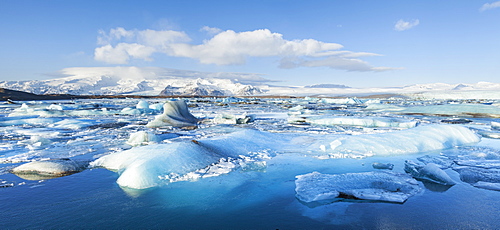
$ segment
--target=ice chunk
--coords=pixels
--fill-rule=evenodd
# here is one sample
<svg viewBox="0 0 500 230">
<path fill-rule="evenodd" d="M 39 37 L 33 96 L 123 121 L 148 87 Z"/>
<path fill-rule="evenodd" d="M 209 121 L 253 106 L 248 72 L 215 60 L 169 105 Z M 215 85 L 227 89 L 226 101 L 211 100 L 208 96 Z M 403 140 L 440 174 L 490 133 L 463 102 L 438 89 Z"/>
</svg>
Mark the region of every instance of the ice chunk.
<svg viewBox="0 0 500 230">
<path fill-rule="evenodd" d="M 480 138 L 473 132 L 469 129 L 465 127 L 454 125 L 429 125 L 427 126 L 419 126 L 415 128 L 399 131 L 376 134 L 367 134 L 354 136 L 338 137 L 330 143 L 331 150 L 326 150 L 335 153 L 343 153 L 367 155 L 379 155 L 406 154 L 430 151 L 451 148 L 457 146 L 479 142 Z"/>
<path fill-rule="evenodd" d="M 155 135 L 154 133 L 144 131 L 141 131 L 131 134 L 127 142 L 125 142 L 129 145 L 133 146 L 146 145 L 152 143 L 156 143 L 160 141 L 160 138 Z"/>
<path fill-rule="evenodd" d="M 451 115 L 462 116 L 483 117 L 487 117 L 500 118 L 500 108 L 492 105 L 476 104 L 445 104 L 443 105 L 433 105 L 410 107 L 406 108 L 401 112 L 405 114 L 415 114 L 438 115 Z"/>
<path fill-rule="evenodd" d="M 460 179 L 465 182 L 470 184 L 476 187 L 487 189 L 500 191 L 500 168 L 490 168 L 490 169 L 475 167 L 460 166 L 452 168 L 460 174 Z"/>
<path fill-rule="evenodd" d="M 28 148 L 33 149 L 40 149 L 50 145 L 53 142 L 41 136 L 39 136 L 33 135 L 35 136 L 31 136 L 29 140 L 19 141 L 18 144 L 21 144 L 28 145 Z"/>
<path fill-rule="evenodd" d="M 477 133 L 483 137 L 488 138 L 496 139 L 500 139 L 500 132 L 491 131 L 481 130 L 477 130 Z"/>
<path fill-rule="evenodd" d="M 363 103 L 360 99 L 356 98 L 324 98 L 320 100 L 322 103 L 333 104 L 361 104 Z"/>
<path fill-rule="evenodd" d="M 491 125 L 491 127 L 494 129 L 500 129 L 500 122 L 493 122 L 492 120 Z"/>
<path fill-rule="evenodd" d="M 128 108 L 124 108 L 121 110 L 121 114 L 130 115 L 140 115 L 141 113 L 141 111 L 137 109 L 131 108 L 126 107 Z"/>
<path fill-rule="evenodd" d="M 74 161 L 70 159 L 64 158 L 65 159 L 60 159 L 30 162 L 19 166 L 12 169 L 11 172 L 24 179 L 30 180 L 34 180 L 49 179 L 69 175 L 82 171 L 88 166 L 88 162 L 82 162 Z"/>
<path fill-rule="evenodd" d="M 433 156 L 425 155 L 425 156 L 417 158 L 417 159 L 425 164 L 433 163 L 437 165 L 442 169 L 446 169 L 451 167 L 453 165 L 454 161 L 445 156 Z"/>
<path fill-rule="evenodd" d="M 95 121 L 94 120 L 86 119 L 64 119 L 66 120 L 59 121 L 54 123 L 50 125 L 50 127 L 62 129 L 74 129 L 76 130 L 95 125 Z"/>
<path fill-rule="evenodd" d="M 417 121 L 409 121 L 398 119 L 393 118 L 371 117 L 350 117 L 344 116 L 346 117 L 320 117 L 316 118 L 314 117 L 308 118 L 307 117 L 305 121 L 312 124 L 333 126 L 338 125 L 356 126 L 367 127 L 391 127 L 408 128 L 412 128 L 417 125 Z"/>
<path fill-rule="evenodd" d="M 388 163 L 380 163 L 376 162 L 372 164 L 372 167 L 376 169 L 387 169 L 392 170 L 394 166 L 394 164 Z"/>
<path fill-rule="evenodd" d="M 253 121 L 254 120 L 254 116 L 252 115 L 242 114 L 244 115 L 235 115 L 224 113 L 223 114 L 219 114 L 213 119 L 214 123 L 221 124 L 246 124 Z"/>
<path fill-rule="evenodd" d="M 346 198 L 350 198 L 379 201 L 403 203 L 410 197 L 419 193 L 422 189 L 421 185 L 415 180 L 407 175 L 384 172 L 367 172 L 361 173 L 331 174 L 323 174 L 316 172 L 296 176 L 296 197 L 300 200 L 307 203 L 311 202 L 332 201 L 340 200 Z"/>
<path fill-rule="evenodd" d="M 421 165 L 409 160 L 405 161 L 405 171 L 414 177 L 414 178 L 428 181 L 444 185 L 455 185 L 456 183 L 437 165 L 433 163 L 429 163 L 426 165 Z"/>
<path fill-rule="evenodd" d="M 162 110 L 164 105 L 163 103 L 157 103 L 149 105 L 149 109 L 153 110 L 158 112 Z"/>
<path fill-rule="evenodd" d="M 95 167 L 104 167 L 108 169 L 117 171 L 121 174 L 117 182 L 120 186 L 138 189 L 143 189 L 181 180 L 197 179 L 201 177 L 205 174 L 212 176 L 220 175 L 232 170 L 237 166 L 253 168 L 253 166 L 246 163 L 262 165 L 262 160 L 272 156 L 271 151 L 277 148 L 283 148 L 284 141 L 280 140 L 280 135 L 276 134 L 251 130 L 246 130 L 222 136 L 198 141 L 178 142 L 166 144 L 157 144 L 133 148 L 122 152 L 115 153 L 102 157 L 90 164 Z M 231 158 L 236 160 L 229 160 Z"/>
<path fill-rule="evenodd" d="M 445 119 L 441 120 L 442 123 L 455 124 L 466 124 L 471 122 L 473 121 L 468 119 L 462 118 L 453 118 L 449 119 Z"/>
<path fill-rule="evenodd" d="M 172 174 L 183 175 L 198 169 L 204 168 L 213 163 L 217 162 L 221 157 L 215 153 L 193 142 L 178 142 L 180 143 L 163 144 L 159 144 L 133 148 L 125 151 L 112 154 L 102 157 L 91 163 L 92 167 L 104 167 L 108 169 L 117 171 L 121 174 L 117 181 L 120 186 L 137 189 L 143 189 L 157 186 L 161 184 L 161 180 L 159 176 Z"/>
<path fill-rule="evenodd" d="M 164 110 L 163 114 L 159 115 L 152 121 L 147 124 L 147 127 L 151 128 L 169 126 L 178 127 L 195 126 L 199 120 L 189 112 L 187 104 L 184 100 L 179 100 L 177 101 L 170 101 L 164 104 Z"/>
<path fill-rule="evenodd" d="M 142 100 L 138 102 L 136 106 L 136 109 L 143 109 L 148 110 L 149 108 L 149 103 L 143 100 Z"/>
</svg>

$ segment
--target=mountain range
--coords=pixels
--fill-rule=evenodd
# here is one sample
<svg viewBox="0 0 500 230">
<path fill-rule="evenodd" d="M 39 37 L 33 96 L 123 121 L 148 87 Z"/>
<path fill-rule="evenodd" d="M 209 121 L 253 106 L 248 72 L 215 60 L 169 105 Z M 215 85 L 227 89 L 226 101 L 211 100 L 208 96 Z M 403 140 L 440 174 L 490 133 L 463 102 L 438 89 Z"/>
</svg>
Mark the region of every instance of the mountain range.
<svg viewBox="0 0 500 230">
<path fill-rule="evenodd" d="M 51 94 L 92 95 L 137 95 L 154 96 L 158 95 L 173 96 L 247 96 L 255 95 L 264 96 L 361 96 L 381 94 L 397 94 L 423 98 L 430 97 L 439 98 L 444 97 L 469 98 L 477 98 L 479 93 L 487 96 L 479 96 L 487 98 L 500 99 L 500 84 L 496 83 L 482 82 L 471 84 L 448 84 L 444 83 L 418 84 L 399 87 L 359 88 L 352 88 L 348 86 L 336 84 L 319 84 L 307 86 L 279 86 L 273 81 L 263 78 L 260 74 L 242 73 L 217 73 L 170 69 L 155 67 L 81 67 L 63 69 L 57 78 L 45 80 L 5 81 L 0 82 L 0 88 L 22 91 L 40 95 Z"/>
</svg>

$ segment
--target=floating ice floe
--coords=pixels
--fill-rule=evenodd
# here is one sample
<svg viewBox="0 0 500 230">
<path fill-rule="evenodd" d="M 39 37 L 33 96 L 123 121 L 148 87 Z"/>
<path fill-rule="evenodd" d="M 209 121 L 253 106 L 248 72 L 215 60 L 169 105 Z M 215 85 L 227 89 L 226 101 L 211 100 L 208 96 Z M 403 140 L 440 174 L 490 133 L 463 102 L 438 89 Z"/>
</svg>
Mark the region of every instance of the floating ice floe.
<svg viewBox="0 0 500 230">
<path fill-rule="evenodd" d="M 496 106 L 491 105 L 477 104 L 446 104 L 442 105 L 431 105 L 423 106 L 407 107 L 399 113 L 408 114 L 413 114 L 436 115 L 454 115 L 458 116 L 479 117 L 487 117 L 500 118 L 500 108 Z"/>
<path fill-rule="evenodd" d="M 255 118 L 255 116 L 251 115 L 244 114 L 240 115 L 235 115 L 224 113 L 222 114 L 218 114 L 213 120 L 214 123 L 219 124 L 246 124 L 253 121 Z"/>
<path fill-rule="evenodd" d="M 460 174 L 460 179 L 465 182 L 470 184 L 476 187 L 481 188 L 492 190 L 500 191 L 500 168 L 487 168 L 475 167 L 460 166 L 452 168 Z"/>
<path fill-rule="evenodd" d="M 405 161 L 405 171 L 413 177 L 417 179 L 428 181 L 439 184 L 451 186 L 457 183 L 451 179 L 449 175 L 445 172 L 437 165 L 433 163 L 429 163 L 426 165 L 421 165 L 409 160 Z"/>
<path fill-rule="evenodd" d="M 357 98 L 323 98 L 319 100 L 320 102 L 328 104 L 363 104 L 363 101 Z"/>
<path fill-rule="evenodd" d="M 399 119 L 392 118 L 372 117 L 346 117 L 348 116 L 340 117 L 331 117 L 319 116 L 321 117 L 298 118 L 292 117 L 288 119 L 289 123 L 293 123 L 297 122 L 297 120 L 311 124 L 331 126 L 340 125 L 352 126 L 369 127 L 389 127 L 408 128 L 412 128 L 417 125 L 417 121 L 410 121 Z"/>
<path fill-rule="evenodd" d="M 12 169 L 11 172 L 24 179 L 31 180 L 35 180 L 48 179 L 65 176 L 80 172 L 86 169 L 88 162 L 80 162 L 69 159 L 63 158 L 65 159 L 59 159 L 40 161 L 29 162 L 19 166 Z"/>
<path fill-rule="evenodd" d="M 91 163 L 92 167 L 102 167 L 119 172 L 120 176 L 117 181 L 120 186 L 137 189 L 144 189 L 182 180 L 188 180 L 202 178 L 204 173 L 213 172 L 208 176 L 214 176 L 226 173 L 232 170 L 233 161 L 228 161 L 229 158 L 243 160 L 247 159 L 248 162 L 254 162 L 256 158 L 265 158 L 267 155 L 267 151 L 273 150 L 285 144 L 278 138 L 274 138 L 276 134 L 261 132 L 254 130 L 239 131 L 228 135 L 197 141 L 178 142 L 166 144 L 157 144 L 133 148 L 122 152 L 115 153 L 102 157 Z M 245 162 L 236 162 L 241 166 Z M 224 167 L 220 164 L 226 164 Z"/>
<path fill-rule="evenodd" d="M 307 203 L 314 202 L 330 202 L 345 199 L 357 199 L 403 203 L 410 197 L 419 193 L 423 190 L 421 185 L 414 179 L 404 174 L 400 174 L 385 172 L 345 173 L 347 174 L 322 174 L 318 172 L 312 172 L 312 173 L 296 176 L 295 184 L 296 197 L 300 200 Z"/>
<path fill-rule="evenodd" d="M 177 101 L 170 101 L 164 104 L 163 108 L 164 110 L 163 114 L 156 116 L 154 120 L 145 125 L 150 128 L 163 127 L 167 126 L 178 127 L 196 126 L 198 119 L 189 112 L 187 104 L 184 100 L 179 100 Z"/>
<path fill-rule="evenodd" d="M 392 170 L 394 166 L 394 164 L 388 163 L 382 163 L 376 162 L 372 164 L 372 167 L 376 169 L 387 169 Z"/>
<path fill-rule="evenodd" d="M 491 127 L 494 129 L 500 129 L 500 122 L 491 122 Z"/>
<path fill-rule="evenodd" d="M 377 134 L 365 134 L 361 135 L 337 137 L 329 143 L 329 149 L 326 145 L 320 146 L 324 151 L 328 153 L 333 157 L 339 154 L 347 154 L 349 155 L 356 154 L 360 156 L 383 155 L 392 155 L 416 153 L 450 148 L 467 144 L 477 143 L 481 140 L 476 134 L 469 129 L 465 127 L 453 125 L 428 125 L 404 130 Z"/>
</svg>

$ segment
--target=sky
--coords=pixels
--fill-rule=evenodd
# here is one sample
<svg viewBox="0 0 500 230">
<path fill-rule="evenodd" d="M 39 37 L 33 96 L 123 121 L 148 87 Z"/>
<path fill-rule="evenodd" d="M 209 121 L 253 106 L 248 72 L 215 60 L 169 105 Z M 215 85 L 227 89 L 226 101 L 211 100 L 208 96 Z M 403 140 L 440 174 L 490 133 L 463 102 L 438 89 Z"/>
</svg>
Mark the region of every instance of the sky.
<svg viewBox="0 0 500 230">
<path fill-rule="evenodd" d="M 75 67 L 110 67 L 121 66 L 156 67 L 208 72 L 256 73 L 281 85 L 338 84 L 354 87 L 388 87 L 430 83 L 474 83 L 482 81 L 500 83 L 500 1 L 445 0 L 441 1 L 419 0 L 342 1 L 338 0 L 311 0 L 197 1 L 193 0 L 173 1 L 142 1 L 48 0 L 44 1 L 0 0 L 0 81 L 25 80 L 42 80 L 60 77 L 64 69 Z"/>
</svg>

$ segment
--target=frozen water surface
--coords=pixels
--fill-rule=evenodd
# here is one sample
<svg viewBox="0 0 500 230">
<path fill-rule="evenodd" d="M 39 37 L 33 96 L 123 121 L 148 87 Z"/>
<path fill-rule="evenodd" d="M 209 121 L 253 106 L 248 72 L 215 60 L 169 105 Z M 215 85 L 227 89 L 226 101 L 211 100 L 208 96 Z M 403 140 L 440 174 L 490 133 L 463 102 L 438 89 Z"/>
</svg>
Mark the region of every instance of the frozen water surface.
<svg viewBox="0 0 500 230">
<path fill-rule="evenodd" d="M 429 100 L 329 98 L 190 98 L 170 102 L 163 100 L 110 99 L 63 101 L 35 101 L 0 105 L 0 227 L 8 229 L 121 228 L 222 229 L 433 229 L 439 228 L 478 229 L 499 229 L 497 217 L 500 212 L 500 140 L 495 136 L 500 126 L 498 101 L 450 100 Z M 15 176 L 16 169 L 25 169 L 23 176 Z"/>
</svg>

